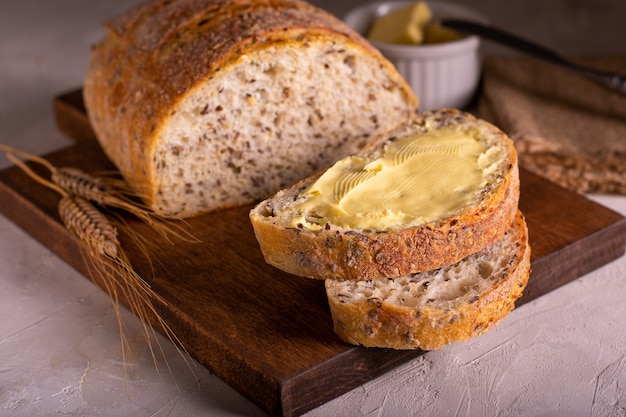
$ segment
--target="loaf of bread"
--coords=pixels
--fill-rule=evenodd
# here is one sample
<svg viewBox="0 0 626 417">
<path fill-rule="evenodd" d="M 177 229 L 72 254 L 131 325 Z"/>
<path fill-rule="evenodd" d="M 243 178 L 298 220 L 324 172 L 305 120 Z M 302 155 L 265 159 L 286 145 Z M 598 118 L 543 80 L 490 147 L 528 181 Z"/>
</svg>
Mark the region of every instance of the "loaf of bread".
<svg viewBox="0 0 626 417">
<path fill-rule="evenodd" d="M 367 184 L 356 200 L 356 215 L 366 219 L 378 210 L 385 215 L 391 213 L 392 223 L 385 228 L 377 215 L 365 226 L 341 223 L 327 213 L 342 210 L 346 207 L 307 206 L 321 194 L 315 187 L 330 170 L 309 177 L 258 204 L 250 213 L 251 222 L 265 259 L 269 264 L 294 275 L 320 279 L 366 280 L 398 276 L 435 269 L 454 263 L 498 241 L 509 228 L 517 212 L 519 196 L 519 177 L 516 154 L 511 140 L 496 127 L 467 113 L 442 108 L 419 115 L 392 132 L 382 136 L 365 149 L 335 165 L 359 162 L 364 168 L 339 181 L 337 187 L 344 192 L 345 184 Z M 400 150 L 394 158 L 402 160 L 395 165 L 408 164 L 407 171 L 400 171 L 402 176 L 382 185 L 380 190 L 371 189 L 363 175 L 377 176 L 369 166 L 379 164 L 387 150 L 409 138 L 415 138 L 415 142 Z M 393 210 L 392 204 L 379 195 L 387 192 L 386 187 L 392 188 L 403 198 L 411 198 L 409 205 L 422 204 L 428 215 L 417 212 L 414 220 L 409 221 Z M 418 181 L 433 183 L 427 193 L 413 186 Z M 469 152 L 466 159 L 453 157 L 464 147 L 478 150 Z M 467 181 L 477 170 L 480 181 Z M 357 213 L 361 206 L 369 208 L 369 212 Z M 401 218 L 399 223 L 393 224 L 393 216 Z M 470 167 L 466 170 L 456 168 L 465 164 Z M 430 210 L 437 205 L 443 206 L 442 210 Z M 450 201 L 461 204 L 447 206 Z M 403 183 L 397 188 L 394 182 Z"/>
<path fill-rule="evenodd" d="M 417 112 L 418 101 L 407 84 L 388 61 L 357 33 L 328 13 L 299 0 L 158 0 L 142 4 L 107 24 L 108 33 L 93 49 L 84 85 L 84 98 L 90 121 L 105 153 L 153 211 L 169 216 L 188 217 L 215 210 L 257 201 L 360 149 L 375 136 L 394 127 Z"/>
<path fill-rule="evenodd" d="M 502 239 L 477 253 L 470 255 L 459 262 L 439 269 L 395 278 L 361 281 L 339 280 L 326 280 L 325 284 L 335 331 L 347 343 L 374 347 L 433 350 L 441 348 L 452 342 L 464 341 L 488 331 L 513 309 L 515 300 L 521 296 L 530 275 L 530 250 L 526 225 L 522 216 L 519 212 L 514 222 Z"/>
</svg>

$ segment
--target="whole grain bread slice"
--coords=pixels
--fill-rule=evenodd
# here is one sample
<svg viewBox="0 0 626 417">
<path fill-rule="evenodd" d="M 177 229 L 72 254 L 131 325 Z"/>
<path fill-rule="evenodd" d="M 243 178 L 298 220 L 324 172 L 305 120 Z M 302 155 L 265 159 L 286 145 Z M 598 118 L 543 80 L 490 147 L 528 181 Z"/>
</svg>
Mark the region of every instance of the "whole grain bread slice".
<svg viewBox="0 0 626 417">
<path fill-rule="evenodd" d="M 318 279 L 341 279 L 366 280 L 384 277 L 393 277 L 435 269 L 454 263 L 492 244 L 501 238 L 508 229 L 516 214 L 519 197 L 519 177 L 516 152 L 511 141 L 500 129 L 467 113 L 450 109 L 440 109 L 418 115 L 404 125 L 385 135 L 355 155 L 373 160 L 379 157 L 388 143 L 403 137 L 445 129 L 456 129 L 473 134 L 486 148 L 494 160 L 486 182 L 474 200 L 454 213 L 418 225 L 388 230 L 362 229 L 326 223 L 315 230 L 293 224 L 294 219 L 302 215 L 297 208 L 299 203 L 308 198 L 307 189 L 323 172 L 301 181 L 258 204 L 250 213 L 251 222 L 265 259 L 268 263 L 291 274 Z"/>
<path fill-rule="evenodd" d="M 513 225 L 499 241 L 457 263 L 436 270 L 399 277 L 361 281 L 339 280 L 326 280 L 325 284 L 335 331 L 347 343 L 372 347 L 433 350 L 441 348 L 452 342 L 464 341 L 486 332 L 505 317 L 514 307 L 514 303 L 521 295 L 528 281 L 530 272 L 530 250 L 526 225 L 522 214 L 518 212 Z"/>
</svg>

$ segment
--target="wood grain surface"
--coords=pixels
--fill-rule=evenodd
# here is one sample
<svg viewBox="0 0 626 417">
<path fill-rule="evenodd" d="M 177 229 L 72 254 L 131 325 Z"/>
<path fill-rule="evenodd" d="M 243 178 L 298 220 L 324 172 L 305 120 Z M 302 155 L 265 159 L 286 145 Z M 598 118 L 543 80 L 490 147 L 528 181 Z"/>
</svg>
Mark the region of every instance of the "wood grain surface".
<svg viewBox="0 0 626 417">
<path fill-rule="evenodd" d="M 156 307 L 193 357 L 271 415 L 282 416 L 300 415 L 420 355 L 422 351 L 399 351 L 349 346 L 338 339 L 334 333 L 322 282 L 289 275 L 265 264 L 247 216 L 250 205 L 190 219 L 187 226 L 201 243 L 174 240 L 170 242 L 133 218 L 126 218 L 129 228 L 152 242 L 148 259 L 120 225 L 121 239 L 136 269 L 166 302 Z M 624 254 L 626 243 L 626 218 L 587 199 L 522 170 L 520 207 L 527 219 L 532 251 L 532 275 L 524 295 L 518 302 L 518 307 Z M 90 274 L 77 242 L 60 223 L 57 211 L 59 195 L 33 182 L 15 166 L 0 171 L 0 211 L 67 262 L 100 285 L 97 278 Z M 74 145 L 45 156 L 56 166 L 75 166 L 89 172 L 113 168 L 94 140 L 89 140 L 90 128 L 81 108 L 80 96 L 73 92 L 54 100 L 59 128 L 78 141 Z"/>
</svg>

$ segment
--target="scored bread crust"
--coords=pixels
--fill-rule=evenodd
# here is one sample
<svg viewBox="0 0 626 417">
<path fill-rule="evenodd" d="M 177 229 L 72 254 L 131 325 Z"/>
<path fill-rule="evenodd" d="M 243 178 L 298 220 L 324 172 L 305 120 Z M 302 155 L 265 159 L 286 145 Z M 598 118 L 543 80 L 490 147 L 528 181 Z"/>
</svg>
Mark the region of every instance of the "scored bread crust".
<svg viewBox="0 0 626 417">
<path fill-rule="evenodd" d="M 246 65 L 245 60 L 268 48 L 306 48 L 311 45 L 321 45 L 331 52 L 351 54 L 375 60 L 378 73 L 387 75 L 387 84 L 379 86 L 381 90 L 396 91 L 403 96 L 404 108 L 387 108 L 389 115 L 381 115 L 378 120 L 364 122 L 371 130 L 392 128 L 415 112 L 418 102 L 407 83 L 384 57 L 359 35 L 338 19 L 322 10 L 299 0 L 221 0 L 189 1 L 158 0 L 140 5 L 107 24 L 108 34 L 93 47 L 89 67 L 84 83 L 84 98 L 91 124 L 104 151 L 125 178 L 142 196 L 149 207 L 164 214 L 185 217 L 248 203 L 266 197 L 282 188 L 275 185 L 281 175 L 288 178 L 294 168 L 270 168 L 281 165 L 280 158 L 269 154 L 249 156 L 258 149 L 246 153 L 246 148 L 234 142 L 254 139 L 242 138 L 228 126 L 219 126 L 207 131 L 210 144 L 218 143 L 215 148 L 207 151 L 203 157 L 224 160 L 219 172 L 204 173 L 198 181 L 180 180 L 168 188 L 159 184 L 160 172 L 172 164 L 160 156 L 157 147 L 161 135 L 167 135 L 168 122 L 176 116 L 180 117 L 179 106 L 196 91 L 229 71 L 234 65 Z M 238 190 L 216 203 L 186 204 L 185 197 L 200 199 L 207 195 L 228 194 L 239 170 L 249 169 L 253 164 L 267 164 L 273 179 L 267 191 L 259 172 Z M 289 183 L 309 175 L 328 162 L 326 156 L 313 155 L 296 168 L 309 171 Z M 340 152 L 354 152 L 366 138 L 354 137 L 344 143 L 328 144 Z M 272 138 L 274 126 L 248 126 L 261 136 L 265 128 L 270 131 L 263 138 L 278 145 L 282 138 Z M 307 136 L 307 130 L 300 133 L 305 144 L 292 143 L 296 146 L 327 140 Z M 198 114 L 216 108 L 223 112 L 231 111 L 225 103 L 209 108 L 194 110 Z M 175 154 L 184 150 L 186 144 L 182 143 L 164 151 Z M 180 193 L 182 202 L 169 203 L 168 194 Z M 190 133 L 182 141 L 192 141 L 202 134 Z M 300 93 L 295 85 L 286 105 Z M 336 78 L 337 83 L 345 82 L 341 75 L 324 75 Z M 230 86 L 244 94 L 246 86 Z M 364 80 L 360 88 L 364 95 L 366 87 Z M 306 119 L 307 113 L 293 116 Z M 245 83 L 254 84 L 255 79 L 247 79 Z M 319 61 L 320 75 L 325 70 Z M 250 112 L 246 107 L 238 109 L 245 113 Z M 256 97 L 246 96 L 250 103 Z M 201 119 L 196 113 L 190 118 Z M 169 176 L 182 175 L 174 171 Z"/>
<path fill-rule="evenodd" d="M 506 151 L 501 171 L 494 182 L 484 189 L 479 200 L 452 216 L 419 226 L 387 231 L 353 230 L 327 224 L 322 230 L 316 231 L 290 226 L 291 214 L 285 208 L 323 173 L 318 174 L 306 179 L 260 203 L 250 213 L 250 219 L 266 262 L 284 271 L 295 275 L 317 279 L 338 279 L 365 280 L 386 277 L 393 277 L 435 269 L 458 261 L 490 245 L 500 239 L 508 229 L 516 214 L 519 200 L 519 176 L 516 153 L 511 140 L 499 129 L 487 122 L 455 109 L 441 109 L 427 112 L 415 117 L 409 122 L 384 136 L 357 155 L 366 156 L 379 151 L 389 139 L 406 135 L 454 126 L 461 129 L 478 130 L 481 136 L 488 137 Z"/>
<path fill-rule="evenodd" d="M 522 214 L 519 212 L 511 228 L 500 241 L 485 249 L 439 271 L 429 271 L 411 276 L 378 280 L 375 286 L 370 282 L 326 280 L 325 284 L 335 332 L 343 340 L 351 344 L 382 348 L 432 350 L 441 348 L 453 342 L 464 341 L 484 333 L 489 330 L 506 316 L 514 307 L 515 300 L 521 297 L 530 275 L 530 249 L 526 224 Z"/>
</svg>

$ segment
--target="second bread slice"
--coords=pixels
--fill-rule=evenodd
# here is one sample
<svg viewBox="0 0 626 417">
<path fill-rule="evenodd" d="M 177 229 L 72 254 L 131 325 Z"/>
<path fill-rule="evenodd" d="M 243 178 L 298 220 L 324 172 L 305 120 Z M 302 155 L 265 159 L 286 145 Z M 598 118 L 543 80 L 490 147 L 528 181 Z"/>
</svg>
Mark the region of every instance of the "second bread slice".
<svg viewBox="0 0 626 417">
<path fill-rule="evenodd" d="M 318 279 L 344 279 L 363 280 L 404 275 L 439 268 L 456 262 L 494 243 L 504 235 L 515 217 L 519 198 L 519 178 L 516 153 L 511 140 L 501 131 L 492 125 L 469 114 L 454 110 L 437 110 L 422 114 L 352 157 L 341 161 L 327 171 L 306 179 L 262 202 L 250 212 L 250 220 L 267 263 L 291 274 Z M 386 181 L 378 181 L 378 171 L 387 174 Z"/>
<path fill-rule="evenodd" d="M 459 262 L 436 270 L 394 278 L 365 281 L 326 280 L 325 284 L 336 333 L 346 342 L 371 347 L 434 350 L 453 342 L 464 341 L 488 331 L 514 308 L 514 302 L 521 296 L 529 278 L 530 270 L 530 252 L 527 229 L 523 216 L 519 211 L 516 220 L 502 239 L 479 252 L 471 255 Z"/>
</svg>

